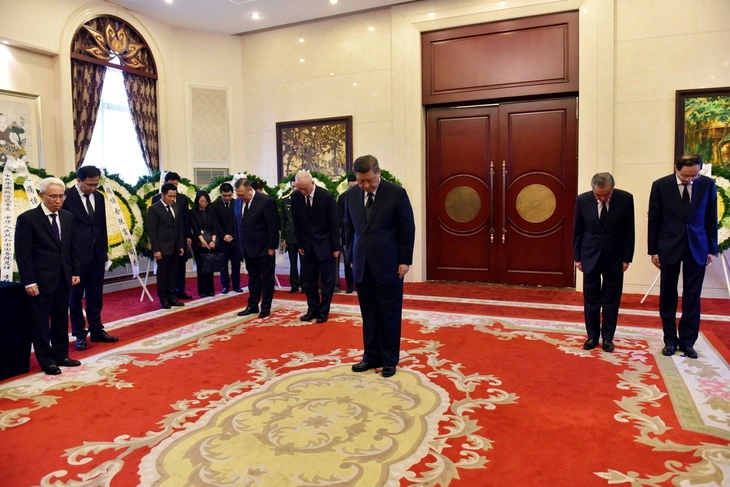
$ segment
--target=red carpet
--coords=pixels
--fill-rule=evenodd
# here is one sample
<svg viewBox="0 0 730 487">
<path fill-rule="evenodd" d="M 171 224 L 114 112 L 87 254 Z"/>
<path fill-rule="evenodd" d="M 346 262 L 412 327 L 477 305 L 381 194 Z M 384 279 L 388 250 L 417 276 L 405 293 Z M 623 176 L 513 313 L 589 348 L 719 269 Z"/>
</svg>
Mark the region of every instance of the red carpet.
<svg viewBox="0 0 730 487">
<path fill-rule="evenodd" d="M 106 296 L 105 319 L 120 344 L 93 344 L 85 353 L 71 352 L 84 363 L 54 378 L 37 373 L 0 383 L 0 442 L 0 462 L 4 486 L 47 485 L 253 485 L 462 486 L 542 485 L 724 485 L 730 456 L 730 374 L 725 347 L 707 333 L 697 344 L 701 360 L 659 356 L 661 333 L 639 306 L 620 318 L 616 354 L 582 350 L 583 334 L 579 292 L 442 284 L 407 284 L 401 361 L 397 375 L 385 380 L 376 373 L 353 374 L 348 367 L 360 358 L 361 339 L 356 295 L 338 295 L 329 323 L 318 325 L 297 320 L 306 307 L 303 295 L 278 292 L 271 319 L 237 318 L 234 312 L 245 306 L 245 294 L 195 301 L 176 312 L 158 310 L 156 304 L 140 303 L 138 289 Z M 153 311 L 136 320 L 137 305 Z M 713 315 L 712 302 L 702 310 Z M 720 317 L 714 326 L 729 326 Z"/>
</svg>

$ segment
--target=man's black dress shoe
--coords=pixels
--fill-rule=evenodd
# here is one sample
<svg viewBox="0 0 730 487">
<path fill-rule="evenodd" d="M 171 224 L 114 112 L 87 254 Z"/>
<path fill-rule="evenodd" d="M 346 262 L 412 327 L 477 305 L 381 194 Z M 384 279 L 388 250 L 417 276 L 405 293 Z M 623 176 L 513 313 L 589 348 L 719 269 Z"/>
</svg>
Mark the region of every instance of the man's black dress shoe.
<svg viewBox="0 0 730 487">
<path fill-rule="evenodd" d="M 297 287 L 292 287 L 289 291 L 288 293 L 291 294 L 293 294 L 299 291 L 299 288 Z"/>
<path fill-rule="evenodd" d="M 661 350 L 662 355 L 666 356 L 670 356 L 674 355 L 675 351 L 675 346 L 671 345 L 667 345 Z"/>
<path fill-rule="evenodd" d="M 92 333 L 90 336 L 90 342 L 100 342 L 111 343 L 118 342 L 118 337 L 109 335 L 106 331 L 103 330 L 97 333 Z"/>
<path fill-rule="evenodd" d="M 236 288 L 233 290 L 237 293 L 243 293 L 244 291 L 243 289 L 239 287 L 240 288 Z"/>
<path fill-rule="evenodd" d="M 604 351 L 610 353 L 614 351 L 615 349 L 613 342 L 609 340 L 610 341 L 604 341 L 602 345 L 603 352 Z"/>
<path fill-rule="evenodd" d="M 313 321 L 314 317 L 315 316 L 311 313 L 307 312 L 306 314 L 301 316 L 300 319 L 300 321 L 305 322 L 309 322 Z"/>
<path fill-rule="evenodd" d="M 43 372 L 48 375 L 58 375 L 62 373 L 61 369 L 58 366 L 54 364 L 46 367 L 42 367 Z"/>
<path fill-rule="evenodd" d="M 392 377 L 396 372 L 396 367 L 394 366 L 384 366 L 381 372 L 381 376 L 385 378 Z"/>
<path fill-rule="evenodd" d="M 180 292 L 175 294 L 176 298 L 181 299 L 192 299 L 192 296 L 184 292 Z"/>
<path fill-rule="evenodd" d="M 161 308 L 164 309 L 171 309 L 171 305 L 169 303 L 165 302 L 166 303 L 161 303 Z"/>
<path fill-rule="evenodd" d="M 347 294 L 352 294 L 353 292 L 353 288 L 348 288 L 346 291 Z"/>
<path fill-rule="evenodd" d="M 597 341 L 591 338 L 588 338 L 583 345 L 583 349 L 587 350 L 591 350 L 595 348 L 597 345 Z"/>
<path fill-rule="evenodd" d="M 270 316 L 270 310 L 268 309 L 262 309 L 258 316 L 258 318 L 265 318 Z"/>
<path fill-rule="evenodd" d="M 71 367 L 76 367 L 81 365 L 80 361 L 68 358 L 64 359 L 56 362 L 58 366 Z"/>
<path fill-rule="evenodd" d="M 222 290 L 222 294 L 227 294 L 229 292 L 229 288 L 225 287 L 223 287 Z"/>
<path fill-rule="evenodd" d="M 186 304 L 182 303 L 176 299 L 174 299 L 169 301 L 169 304 L 172 306 L 178 307 L 185 306 L 185 305 Z"/>
<path fill-rule="evenodd" d="M 83 350 L 87 349 L 87 342 L 85 337 L 78 337 L 76 340 L 75 345 L 75 349 L 78 350 Z"/>
<path fill-rule="evenodd" d="M 362 372 L 375 368 L 380 366 L 378 365 L 362 361 L 360 362 L 351 366 L 351 368 L 353 372 Z"/>
<path fill-rule="evenodd" d="M 328 321 L 328 316 L 326 315 L 322 315 L 318 317 L 316 321 L 318 323 L 323 323 Z"/>
<path fill-rule="evenodd" d="M 243 310 L 242 311 L 237 313 L 237 316 L 247 316 L 256 313 L 260 312 L 259 311 L 258 307 L 252 307 L 248 306 Z"/>
<path fill-rule="evenodd" d="M 696 359 L 698 358 L 698 355 L 694 348 L 690 346 L 691 347 L 684 347 L 683 351 L 685 356 L 689 358 Z"/>
</svg>

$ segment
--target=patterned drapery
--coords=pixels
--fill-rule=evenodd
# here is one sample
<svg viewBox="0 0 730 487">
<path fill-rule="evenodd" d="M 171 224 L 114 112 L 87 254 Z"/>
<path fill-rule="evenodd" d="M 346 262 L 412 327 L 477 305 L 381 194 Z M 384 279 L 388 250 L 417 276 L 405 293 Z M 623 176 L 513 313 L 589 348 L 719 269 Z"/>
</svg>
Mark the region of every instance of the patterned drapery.
<svg viewBox="0 0 730 487">
<path fill-rule="evenodd" d="M 123 72 L 125 88 L 128 96 L 130 110 L 134 123 L 135 129 L 145 161 L 150 172 L 158 171 L 159 165 L 158 129 L 156 83 L 154 79 L 129 73 Z"/>
<path fill-rule="evenodd" d="M 73 59 L 72 60 L 72 98 L 74 117 L 74 138 L 75 168 L 77 169 L 82 166 L 90 144 L 99 108 L 104 79 L 107 67 Z"/>
</svg>

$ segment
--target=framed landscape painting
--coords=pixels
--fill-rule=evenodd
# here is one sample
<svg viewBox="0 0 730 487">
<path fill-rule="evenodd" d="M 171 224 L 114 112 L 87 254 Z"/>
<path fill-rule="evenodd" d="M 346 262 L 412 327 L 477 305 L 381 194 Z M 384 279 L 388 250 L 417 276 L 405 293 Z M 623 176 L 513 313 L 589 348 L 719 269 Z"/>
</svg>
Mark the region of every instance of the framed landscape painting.
<svg viewBox="0 0 730 487">
<path fill-rule="evenodd" d="M 327 175 L 333 179 L 337 179 L 351 170 L 352 160 L 352 116 L 331 118 L 276 123 L 278 174 L 279 181 L 290 174 L 303 170 L 318 172 Z"/>
<path fill-rule="evenodd" d="M 10 156 L 22 160 L 31 167 L 38 168 L 43 168 L 40 122 L 40 96 L 12 91 L 0 90 L 0 165 Z"/>
<path fill-rule="evenodd" d="M 702 156 L 705 163 L 730 171 L 730 87 L 724 88 L 701 89 L 695 90 L 680 90 L 676 92 L 675 160 L 683 154 L 698 154 Z"/>
</svg>

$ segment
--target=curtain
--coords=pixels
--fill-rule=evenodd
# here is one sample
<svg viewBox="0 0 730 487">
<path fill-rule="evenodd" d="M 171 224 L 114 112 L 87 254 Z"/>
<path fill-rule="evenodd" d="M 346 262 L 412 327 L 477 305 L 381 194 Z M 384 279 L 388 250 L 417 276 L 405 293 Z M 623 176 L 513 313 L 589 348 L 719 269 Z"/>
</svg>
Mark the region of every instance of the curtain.
<svg viewBox="0 0 730 487">
<path fill-rule="evenodd" d="M 72 60 L 72 99 L 74 115 L 74 135 L 75 169 L 81 167 L 90 144 L 99 108 L 104 79 L 107 67 L 73 59 Z"/>
<path fill-rule="evenodd" d="M 123 72 L 125 88 L 128 96 L 130 110 L 143 156 L 150 172 L 159 170 L 158 123 L 157 110 L 156 83 L 154 79 L 129 73 Z"/>
</svg>

